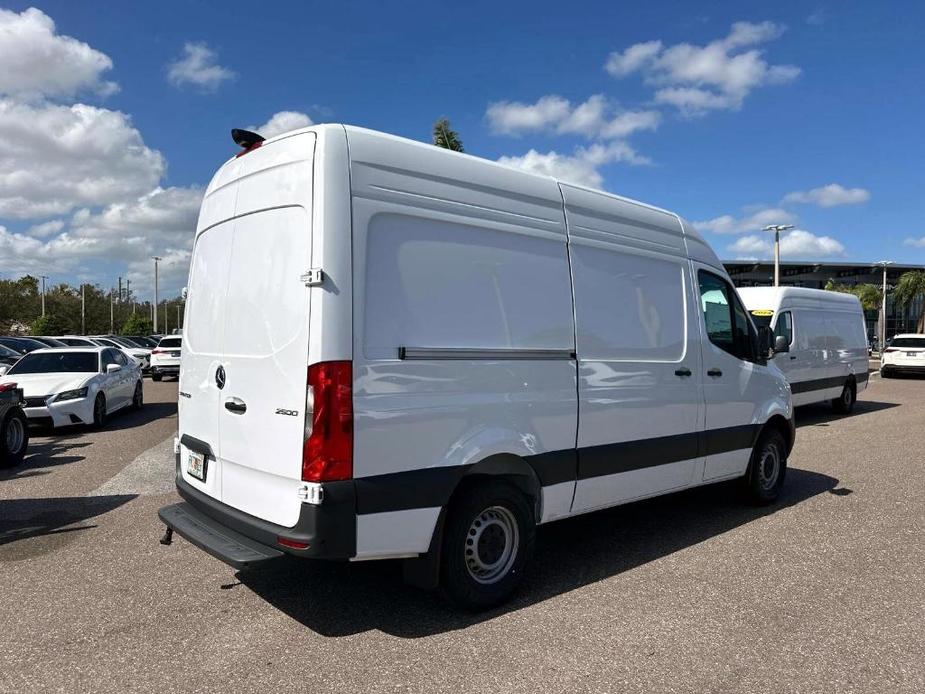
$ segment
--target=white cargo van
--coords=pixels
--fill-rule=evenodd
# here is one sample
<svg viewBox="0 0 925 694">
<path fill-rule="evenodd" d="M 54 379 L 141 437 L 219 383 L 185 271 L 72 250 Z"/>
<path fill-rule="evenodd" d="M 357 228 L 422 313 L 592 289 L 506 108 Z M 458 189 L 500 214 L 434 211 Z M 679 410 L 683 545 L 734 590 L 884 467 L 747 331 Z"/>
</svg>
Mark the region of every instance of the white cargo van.
<svg viewBox="0 0 925 694">
<path fill-rule="evenodd" d="M 695 231 L 674 213 L 420 143 L 352 127 L 324 124 L 266 140 L 246 131 L 232 133 L 244 150 L 221 167 L 205 193 L 192 256 L 181 361 L 176 483 L 184 502 L 161 509 L 167 545 L 174 531 L 237 569 L 287 554 L 340 560 L 405 559 L 406 579 L 419 586 L 442 587 L 459 604 L 478 609 L 506 599 L 520 579 L 538 524 L 702 484 L 741 477 L 754 499 L 767 503 L 778 497 L 794 435 L 789 386 L 777 367 L 767 361 L 770 333 L 757 331 L 713 252 Z"/>
<path fill-rule="evenodd" d="M 864 313 L 858 298 L 850 294 L 814 289 L 790 287 L 739 288 L 740 295 L 756 324 L 772 328 L 776 343 L 774 361 L 787 377 L 791 386 L 794 406 L 830 400 L 836 412 L 847 413 L 853 409 L 858 393 L 866 388 L 868 381 L 868 351 Z"/>
</svg>

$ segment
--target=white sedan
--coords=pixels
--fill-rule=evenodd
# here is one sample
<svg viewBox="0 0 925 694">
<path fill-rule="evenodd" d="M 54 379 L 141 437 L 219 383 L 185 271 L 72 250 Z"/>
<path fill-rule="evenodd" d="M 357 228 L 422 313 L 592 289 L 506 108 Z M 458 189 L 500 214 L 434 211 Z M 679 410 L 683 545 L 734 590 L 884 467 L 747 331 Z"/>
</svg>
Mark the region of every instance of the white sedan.
<svg viewBox="0 0 925 694">
<path fill-rule="evenodd" d="M 142 376 L 140 366 L 132 361 L 120 350 L 109 347 L 71 347 L 36 350 L 24 356 L 0 379 L 0 383 L 14 383 L 23 390 L 25 401 L 23 409 L 30 423 L 56 427 L 74 424 L 103 425 L 108 414 L 127 407 L 141 408 L 143 404 Z"/>
</svg>

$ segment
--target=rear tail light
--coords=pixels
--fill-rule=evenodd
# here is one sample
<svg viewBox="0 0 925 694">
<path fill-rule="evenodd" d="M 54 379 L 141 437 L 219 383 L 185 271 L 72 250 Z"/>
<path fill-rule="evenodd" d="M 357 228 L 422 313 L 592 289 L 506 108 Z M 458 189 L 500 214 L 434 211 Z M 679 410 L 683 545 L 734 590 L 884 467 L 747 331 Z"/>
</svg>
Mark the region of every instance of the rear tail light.
<svg viewBox="0 0 925 694">
<path fill-rule="evenodd" d="M 884 350 L 885 354 L 886 353 L 896 352 L 900 350 L 897 348 L 889 347 Z"/>
<path fill-rule="evenodd" d="M 4 384 L 0 384 L 0 392 L 7 392 L 16 389 L 17 385 L 16 383 L 6 383 Z"/>
<path fill-rule="evenodd" d="M 353 417 L 352 394 L 352 364 L 349 360 L 312 364 L 308 370 L 302 469 L 302 480 L 309 482 L 322 482 L 351 479 L 353 475 Z"/>
<path fill-rule="evenodd" d="M 277 536 L 277 543 L 282 546 L 294 549 L 308 549 L 310 545 L 306 543 L 294 540 L 280 536 Z"/>
</svg>

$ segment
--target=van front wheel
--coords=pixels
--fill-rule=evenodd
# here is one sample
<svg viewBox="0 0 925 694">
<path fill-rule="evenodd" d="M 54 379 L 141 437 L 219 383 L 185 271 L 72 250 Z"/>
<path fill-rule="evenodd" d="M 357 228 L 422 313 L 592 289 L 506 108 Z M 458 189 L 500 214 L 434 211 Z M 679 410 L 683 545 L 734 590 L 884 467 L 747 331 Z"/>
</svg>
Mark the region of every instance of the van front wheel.
<svg viewBox="0 0 925 694">
<path fill-rule="evenodd" d="M 480 486 L 471 488 L 455 501 L 450 509 L 443 537 L 441 579 L 442 588 L 452 601 L 463 608 L 475 611 L 491 608 L 507 600 L 520 582 L 525 564 L 532 550 L 535 533 L 535 526 L 531 509 L 522 493 L 513 486 L 502 481 L 492 481 Z"/>
<path fill-rule="evenodd" d="M 777 500 L 784 481 L 786 470 L 786 444 L 783 436 L 777 429 L 769 428 L 762 434 L 753 450 L 747 473 L 744 480 L 749 497 L 755 504 L 764 505 L 772 503 Z"/>
</svg>

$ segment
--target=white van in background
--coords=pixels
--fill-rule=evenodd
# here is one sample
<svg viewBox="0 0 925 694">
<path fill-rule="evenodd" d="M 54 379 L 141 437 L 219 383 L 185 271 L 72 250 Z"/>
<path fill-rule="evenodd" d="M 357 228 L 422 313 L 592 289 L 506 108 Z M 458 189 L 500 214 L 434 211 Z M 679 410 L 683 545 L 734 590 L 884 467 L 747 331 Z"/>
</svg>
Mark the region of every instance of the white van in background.
<svg viewBox="0 0 925 694">
<path fill-rule="evenodd" d="M 739 478 L 754 500 L 768 504 L 779 495 L 794 434 L 789 385 L 777 367 L 767 361 L 771 333 L 755 329 L 716 255 L 693 229 L 671 212 L 425 144 L 342 125 L 318 125 L 265 141 L 254 133 L 232 132 L 244 150 L 221 167 L 205 192 L 192 255 L 180 372 L 176 483 L 183 502 L 160 509 L 168 545 L 174 531 L 237 569 L 283 555 L 352 560 L 403 558 L 409 582 L 443 589 L 459 604 L 480 609 L 507 599 L 520 579 L 538 524 L 706 483 Z"/>
<path fill-rule="evenodd" d="M 865 320 L 862 307 L 857 297 L 846 293 L 795 287 L 754 287 L 738 289 L 739 293 L 756 324 L 771 327 L 776 340 L 783 335 L 787 349 L 778 343 L 774 361 L 787 377 L 793 394 L 793 405 L 798 406 L 829 400 L 836 411 L 848 414 L 853 408 L 858 395 L 868 384 L 868 351 Z"/>
</svg>

